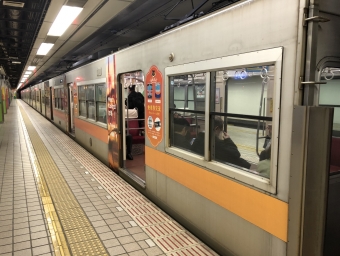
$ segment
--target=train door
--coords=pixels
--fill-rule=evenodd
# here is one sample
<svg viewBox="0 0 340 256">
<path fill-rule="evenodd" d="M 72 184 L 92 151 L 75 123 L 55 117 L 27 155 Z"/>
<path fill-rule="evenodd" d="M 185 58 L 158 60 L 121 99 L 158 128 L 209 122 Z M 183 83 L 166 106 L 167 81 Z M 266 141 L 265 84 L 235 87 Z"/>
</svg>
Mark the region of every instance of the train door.
<svg viewBox="0 0 340 256">
<path fill-rule="evenodd" d="M 339 105 L 339 82 L 340 55 L 339 40 L 340 16 L 332 10 L 340 9 L 340 2 L 335 0 L 323 0 L 321 1 L 310 1 L 306 15 L 304 57 L 303 55 L 304 68 L 299 85 L 301 91 L 302 106 L 300 111 L 296 111 L 301 106 L 294 106 L 293 122 L 299 123 L 306 126 L 301 134 L 305 139 L 298 144 L 299 138 L 292 139 L 292 152 L 291 163 L 298 162 L 294 155 L 301 154 L 297 150 L 302 143 L 301 159 L 303 159 L 303 164 L 299 170 L 303 170 L 300 176 L 296 174 L 297 169 L 291 168 L 291 176 L 290 191 L 291 195 L 298 195 L 299 191 L 294 191 L 291 185 L 301 178 L 301 210 L 301 214 L 297 211 L 301 217 L 300 251 L 302 255 L 325 255 L 330 256 L 339 255 L 340 247 L 339 241 L 340 237 L 340 221 L 339 217 L 340 209 L 340 181 L 338 161 L 340 160 L 338 141 Z M 298 126 L 293 126 L 292 136 L 298 132 Z M 290 203 L 290 212 L 294 209 L 294 203 Z M 289 233 L 293 234 L 294 227 L 291 225 Z M 291 224 L 294 216 L 289 216 Z M 292 236 L 288 240 L 293 241 Z M 301 122 L 302 116 L 305 121 Z"/>
<path fill-rule="evenodd" d="M 74 136 L 75 136 L 74 118 L 74 108 L 73 91 L 73 83 L 69 83 L 68 86 L 69 105 L 69 127 L 68 129 L 70 134 Z"/>
<path fill-rule="evenodd" d="M 146 177 L 145 170 L 145 132 L 144 128 L 145 124 L 144 96 L 144 74 L 140 71 L 135 72 L 125 73 L 119 76 L 119 82 L 120 98 L 122 101 L 121 107 L 122 105 L 123 112 L 121 116 L 122 132 L 122 141 L 123 157 L 120 166 L 123 171 L 128 174 L 128 176 L 141 185 L 144 186 Z"/>
<path fill-rule="evenodd" d="M 54 104 L 53 99 L 54 101 L 53 88 L 51 87 L 49 87 L 50 95 L 50 99 L 49 97 L 50 101 L 50 105 L 49 103 L 50 107 L 50 116 L 52 121 L 54 120 L 53 115 L 53 108 Z"/>
</svg>

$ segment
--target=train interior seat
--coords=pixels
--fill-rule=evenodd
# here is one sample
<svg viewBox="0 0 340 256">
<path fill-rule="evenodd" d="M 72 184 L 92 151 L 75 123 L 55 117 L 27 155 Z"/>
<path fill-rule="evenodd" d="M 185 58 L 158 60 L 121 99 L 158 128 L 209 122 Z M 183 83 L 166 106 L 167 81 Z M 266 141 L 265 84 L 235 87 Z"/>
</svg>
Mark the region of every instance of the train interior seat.
<svg viewBox="0 0 340 256">
<path fill-rule="evenodd" d="M 145 142 L 145 137 L 141 135 L 140 135 L 143 128 L 140 128 L 139 125 L 139 121 L 136 119 L 130 119 L 126 122 L 128 122 L 128 133 L 132 135 L 132 143 L 135 144 L 144 144 Z"/>
<path fill-rule="evenodd" d="M 330 168 L 330 173 L 340 172 L 340 137 L 332 137 L 331 150 Z"/>
</svg>

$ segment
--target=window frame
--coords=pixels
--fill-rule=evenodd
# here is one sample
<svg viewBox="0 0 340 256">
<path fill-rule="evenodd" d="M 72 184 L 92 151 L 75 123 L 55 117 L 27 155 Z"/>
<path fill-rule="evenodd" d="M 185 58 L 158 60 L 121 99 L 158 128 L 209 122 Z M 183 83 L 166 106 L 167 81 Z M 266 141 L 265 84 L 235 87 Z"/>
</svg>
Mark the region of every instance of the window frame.
<svg viewBox="0 0 340 256">
<path fill-rule="evenodd" d="M 209 143 L 205 143 L 204 153 L 204 157 L 192 153 L 175 147 L 170 147 L 170 136 L 165 136 L 165 152 L 194 163 L 209 171 L 219 174 L 227 178 L 233 179 L 258 189 L 266 191 L 272 194 L 277 194 L 277 180 L 279 168 L 278 163 L 279 130 L 280 118 L 281 90 L 282 65 L 283 55 L 283 47 L 269 49 L 234 55 L 207 60 L 194 62 L 165 68 L 165 87 L 168 98 L 165 102 L 165 133 L 170 135 L 170 118 L 169 114 L 170 84 L 170 77 L 195 73 L 202 73 L 206 72 L 205 78 L 207 88 L 205 98 L 205 131 L 209 131 L 205 133 L 205 142 L 209 142 L 210 131 L 210 93 L 210 72 L 226 69 L 268 65 L 274 65 L 274 91 L 273 98 L 274 102 L 272 122 L 273 126 L 272 135 L 272 152 L 270 178 L 268 179 L 250 172 L 245 171 L 241 169 L 215 161 L 210 161 L 209 156 Z"/>
<path fill-rule="evenodd" d="M 85 116 L 81 115 L 80 116 L 79 112 L 77 117 L 94 124 L 98 125 L 102 127 L 107 127 L 107 119 L 105 123 L 98 121 L 97 114 L 97 110 L 96 91 L 97 85 L 105 85 L 107 89 L 107 83 L 106 78 L 100 78 L 98 79 L 91 80 L 85 81 L 81 81 L 76 83 L 77 87 L 77 92 L 79 96 L 79 87 L 84 86 L 85 88 L 85 104 L 86 114 Z M 95 117 L 94 119 L 90 118 L 88 118 L 88 107 L 87 102 L 92 102 L 94 103 Z M 87 91 L 87 86 L 94 86 L 94 101 L 88 101 L 87 98 L 87 94 L 86 89 Z M 107 106 L 107 94 L 105 97 L 105 106 Z M 78 103 L 80 106 L 80 101 L 84 101 L 78 98 Z"/>
<path fill-rule="evenodd" d="M 62 86 L 64 85 L 59 85 L 61 86 L 55 86 L 54 89 L 54 109 L 56 109 L 60 111 L 64 111 L 63 107 L 62 103 L 63 105 L 62 91 L 64 87 Z"/>
</svg>

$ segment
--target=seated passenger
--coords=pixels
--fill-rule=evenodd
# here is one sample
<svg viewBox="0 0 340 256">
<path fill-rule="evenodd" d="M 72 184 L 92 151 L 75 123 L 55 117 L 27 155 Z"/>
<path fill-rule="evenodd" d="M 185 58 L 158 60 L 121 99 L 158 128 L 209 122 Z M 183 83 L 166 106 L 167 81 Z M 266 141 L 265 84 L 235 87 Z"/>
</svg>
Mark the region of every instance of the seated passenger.
<svg viewBox="0 0 340 256">
<path fill-rule="evenodd" d="M 269 145 L 269 147 L 265 149 L 265 150 L 261 152 L 261 154 L 264 159 L 265 160 L 260 161 L 257 166 L 257 172 L 262 176 L 268 178 L 270 177 L 271 155 L 271 145 Z"/>
<path fill-rule="evenodd" d="M 259 160 L 261 161 L 266 159 L 266 157 L 265 150 L 267 149 L 270 147 L 271 143 L 272 129 L 272 125 L 270 124 L 268 124 L 267 127 L 268 132 L 265 138 L 265 141 L 263 147 L 263 148 L 266 149 L 260 153 Z"/>
<path fill-rule="evenodd" d="M 215 139 L 215 160 L 222 162 L 226 162 L 245 168 L 250 169 L 251 164 L 242 158 L 240 153 L 237 147 L 226 132 L 223 131 L 223 120 L 219 117 L 215 117 L 214 127 Z M 200 132 L 195 140 L 193 144 L 191 149 L 195 152 L 203 156 L 204 154 L 204 133 Z"/>
<path fill-rule="evenodd" d="M 190 142 L 190 138 L 188 138 L 188 131 L 190 126 L 186 119 L 182 118 L 174 118 L 174 127 L 173 140 L 172 142 L 173 146 L 179 147 L 185 149 L 190 149 L 191 145 Z"/>
</svg>

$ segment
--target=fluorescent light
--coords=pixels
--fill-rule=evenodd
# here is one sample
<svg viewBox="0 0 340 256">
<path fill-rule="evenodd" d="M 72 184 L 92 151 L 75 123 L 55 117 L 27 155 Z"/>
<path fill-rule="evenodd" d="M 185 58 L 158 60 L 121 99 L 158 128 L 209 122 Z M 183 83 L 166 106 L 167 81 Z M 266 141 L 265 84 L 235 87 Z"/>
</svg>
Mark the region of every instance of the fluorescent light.
<svg viewBox="0 0 340 256">
<path fill-rule="evenodd" d="M 26 81 L 26 78 L 23 78 L 21 81 L 22 83 Z"/>
<path fill-rule="evenodd" d="M 12 61 L 12 64 L 21 64 L 21 62 L 19 61 Z"/>
<path fill-rule="evenodd" d="M 28 71 L 32 71 L 35 70 L 36 66 L 29 66 L 27 69 Z"/>
<path fill-rule="evenodd" d="M 24 75 L 23 78 L 28 78 L 30 76 L 28 75 Z"/>
<path fill-rule="evenodd" d="M 49 43 L 42 43 L 37 52 L 37 55 L 46 55 L 54 45 L 55 44 Z"/>
<path fill-rule="evenodd" d="M 18 90 L 21 86 L 22 84 L 23 83 L 19 83 L 17 87 Z"/>
<path fill-rule="evenodd" d="M 82 10 L 83 8 L 78 7 L 64 6 L 63 6 L 60 11 L 52 25 L 47 35 L 52 36 L 61 36 L 72 23 Z"/>
<path fill-rule="evenodd" d="M 32 74 L 32 71 L 27 71 L 24 73 L 28 75 Z"/>
</svg>

